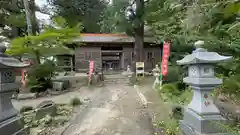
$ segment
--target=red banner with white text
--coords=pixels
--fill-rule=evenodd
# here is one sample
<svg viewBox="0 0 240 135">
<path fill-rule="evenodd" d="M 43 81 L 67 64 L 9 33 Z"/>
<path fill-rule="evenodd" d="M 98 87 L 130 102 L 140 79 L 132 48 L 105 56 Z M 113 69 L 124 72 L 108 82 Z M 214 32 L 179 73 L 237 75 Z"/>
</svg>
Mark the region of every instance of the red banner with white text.
<svg viewBox="0 0 240 135">
<path fill-rule="evenodd" d="M 94 61 L 90 61 L 89 64 L 89 81 L 91 81 L 94 70 Z"/>
<path fill-rule="evenodd" d="M 164 42 L 163 47 L 162 63 L 161 65 L 162 67 L 161 68 L 161 72 L 163 76 L 166 76 L 168 73 L 168 61 L 170 54 L 170 43 L 168 42 Z"/>
</svg>

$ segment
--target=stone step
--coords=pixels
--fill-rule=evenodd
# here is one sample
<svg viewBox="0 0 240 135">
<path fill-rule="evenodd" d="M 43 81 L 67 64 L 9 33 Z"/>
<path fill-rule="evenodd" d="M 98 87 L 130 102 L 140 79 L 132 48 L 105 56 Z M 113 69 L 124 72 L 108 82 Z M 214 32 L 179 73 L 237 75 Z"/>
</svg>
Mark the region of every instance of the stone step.
<svg viewBox="0 0 240 135">
<path fill-rule="evenodd" d="M 129 78 L 105 78 L 105 80 L 129 80 Z"/>
<path fill-rule="evenodd" d="M 113 79 L 118 78 L 125 79 L 129 77 L 126 76 L 105 76 L 106 79 Z"/>
<path fill-rule="evenodd" d="M 115 81 L 122 82 L 129 82 L 129 79 L 116 79 L 112 80 L 104 80 L 104 82 L 117 82 Z"/>
<path fill-rule="evenodd" d="M 118 84 L 129 85 L 131 83 L 127 82 L 104 82 L 105 85 L 112 84 Z"/>
<path fill-rule="evenodd" d="M 117 74 L 113 75 L 105 75 L 104 83 L 107 84 L 129 84 L 129 78 L 126 76 L 120 74 Z"/>
<path fill-rule="evenodd" d="M 113 79 L 105 79 L 104 82 L 106 84 L 128 84 L 130 82 L 128 78 L 122 78 L 124 79 L 120 78 L 117 78 Z"/>
<path fill-rule="evenodd" d="M 114 79 L 104 79 L 104 81 L 109 81 L 114 80 L 115 81 L 116 80 L 120 81 L 124 80 L 122 81 L 126 80 L 130 80 L 127 78 L 116 78 Z"/>
<path fill-rule="evenodd" d="M 104 82 L 117 82 L 115 81 L 122 82 L 128 82 L 130 80 L 126 79 L 120 80 L 121 79 L 116 79 L 114 80 L 104 80 Z"/>
</svg>

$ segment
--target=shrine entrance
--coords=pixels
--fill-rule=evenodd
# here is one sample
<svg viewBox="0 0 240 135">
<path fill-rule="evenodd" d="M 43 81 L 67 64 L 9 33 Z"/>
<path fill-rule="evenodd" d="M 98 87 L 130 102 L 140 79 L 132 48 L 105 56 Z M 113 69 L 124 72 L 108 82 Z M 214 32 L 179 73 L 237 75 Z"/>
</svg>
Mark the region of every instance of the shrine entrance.
<svg viewBox="0 0 240 135">
<path fill-rule="evenodd" d="M 102 57 L 102 68 L 104 72 L 119 71 L 121 71 L 122 55 L 122 47 L 114 46 L 115 47 L 110 46 L 112 47 L 107 46 L 103 46 L 101 49 Z"/>
</svg>

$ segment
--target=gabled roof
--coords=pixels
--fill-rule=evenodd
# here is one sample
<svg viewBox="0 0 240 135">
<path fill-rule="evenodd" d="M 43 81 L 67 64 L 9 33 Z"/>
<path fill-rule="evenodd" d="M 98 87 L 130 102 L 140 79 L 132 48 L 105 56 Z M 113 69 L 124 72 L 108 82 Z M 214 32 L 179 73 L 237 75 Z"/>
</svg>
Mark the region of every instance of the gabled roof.
<svg viewBox="0 0 240 135">
<path fill-rule="evenodd" d="M 87 33 L 83 34 L 80 34 L 80 38 L 75 40 L 75 42 L 83 42 L 87 43 L 88 42 L 101 43 L 106 42 L 104 43 L 108 42 L 111 43 L 109 42 L 122 43 L 131 43 L 135 42 L 135 41 L 134 37 L 126 35 L 127 34 L 98 34 Z M 153 37 L 145 37 L 144 40 L 146 42 L 154 43 L 155 41 Z"/>
</svg>

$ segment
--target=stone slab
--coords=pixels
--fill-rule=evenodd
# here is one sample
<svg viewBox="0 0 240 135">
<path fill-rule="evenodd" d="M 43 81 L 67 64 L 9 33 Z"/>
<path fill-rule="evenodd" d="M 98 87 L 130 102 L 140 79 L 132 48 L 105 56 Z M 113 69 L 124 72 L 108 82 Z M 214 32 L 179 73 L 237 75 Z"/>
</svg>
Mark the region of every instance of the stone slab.
<svg viewBox="0 0 240 135">
<path fill-rule="evenodd" d="M 200 133 L 205 134 L 216 133 L 221 132 L 221 129 L 217 128 L 216 124 L 217 125 L 218 123 L 225 124 L 232 122 L 229 120 L 227 120 L 220 115 L 207 115 L 201 116 L 193 111 L 189 109 L 185 109 L 184 114 L 184 123 L 188 124 L 189 125 L 195 130 Z"/>
<path fill-rule="evenodd" d="M 49 100 L 49 101 L 47 100 L 42 102 L 36 107 L 37 112 L 36 110 L 36 112 L 35 119 L 37 120 L 41 119 L 47 115 L 54 116 L 56 115 L 57 108 L 55 103 L 53 101 Z"/>
<path fill-rule="evenodd" d="M 64 83 L 65 82 L 53 82 L 53 90 L 60 91 L 64 89 L 63 87 Z"/>
<path fill-rule="evenodd" d="M 32 99 L 35 99 L 36 98 L 36 94 L 34 93 L 25 93 L 23 94 L 18 94 L 17 99 L 18 100 Z"/>
<path fill-rule="evenodd" d="M 195 130 L 184 122 L 185 121 L 180 121 L 180 127 L 182 131 L 183 135 L 232 135 L 229 133 L 206 133 L 208 134 L 204 133 L 201 133 Z"/>
<path fill-rule="evenodd" d="M 18 115 L 18 116 L 13 117 L 7 120 L 0 123 L 0 135 L 28 135 L 28 130 L 23 126 L 24 124 L 22 116 Z"/>
</svg>

